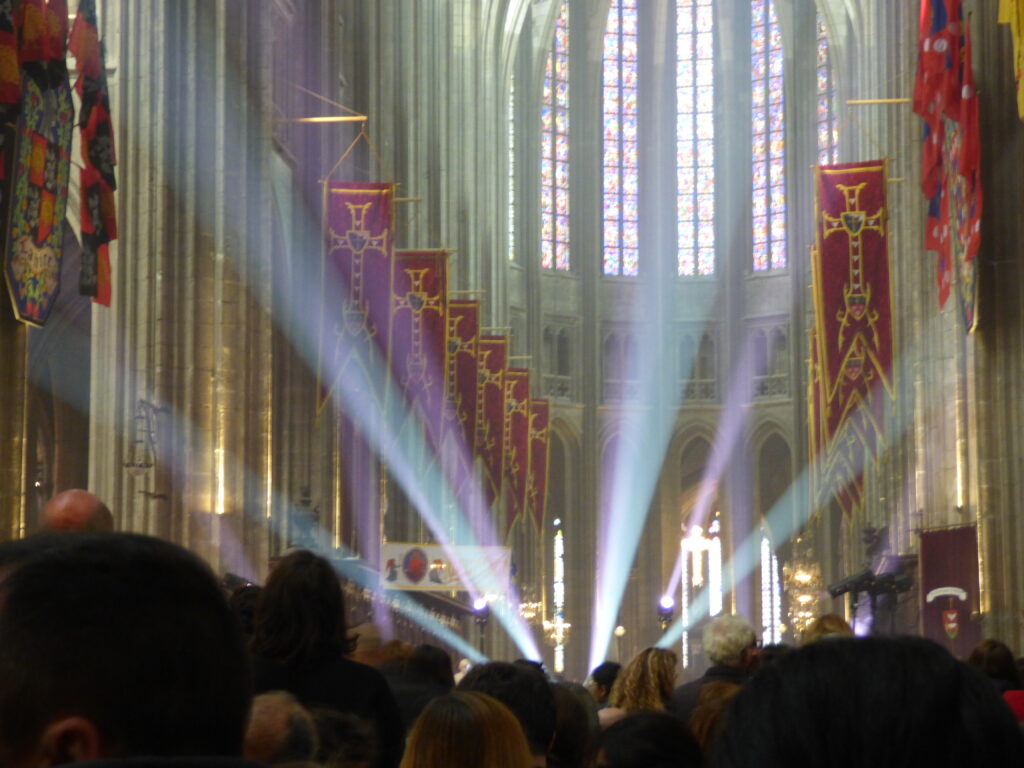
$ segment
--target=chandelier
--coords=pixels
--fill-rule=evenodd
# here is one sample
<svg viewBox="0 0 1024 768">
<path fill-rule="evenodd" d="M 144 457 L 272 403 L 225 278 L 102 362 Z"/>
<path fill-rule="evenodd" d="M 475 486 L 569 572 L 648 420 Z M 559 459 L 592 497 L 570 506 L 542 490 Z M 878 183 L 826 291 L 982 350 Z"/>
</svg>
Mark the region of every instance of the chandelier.
<svg viewBox="0 0 1024 768">
<path fill-rule="evenodd" d="M 552 645 L 557 647 L 566 645 L 568 639 L 572 623 L 566 622 L 561 614 L 556 614 L 551 620 L 545 619 L 543 622 L 545 636 Z"/>
<path fill-rule="evenodd" d="M 820 613 L 820 601 L 823 585 L 821 570 L 819 564 L 812 559 L 812 553 L 809 547 L 804 546 L 802 537 L 798 537 L 795 542 L 793 559 L 783 565 L 783 579 L 786 592 L 789 598 L 789 604 L 787 613 L 789 626 L 798 638 Z"/>
</svg>

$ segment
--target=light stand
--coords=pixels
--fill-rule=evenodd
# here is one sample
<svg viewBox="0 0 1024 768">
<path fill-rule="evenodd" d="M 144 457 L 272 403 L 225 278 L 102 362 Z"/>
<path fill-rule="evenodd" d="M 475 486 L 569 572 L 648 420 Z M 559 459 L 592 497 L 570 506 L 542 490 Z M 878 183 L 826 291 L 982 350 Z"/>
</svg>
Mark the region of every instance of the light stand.
<svg viewBox="0 0 1024 768">
<path fill-rule="evenodd" d="M 667 630 L 673 619 L 674 613 L 675 602 L 671 595 L 666 594 L 660 599 L 657 612 L 660 625 L 663 633 Z"/>
<path fill-rule="evenodd" d="M 488 601 L 483 597 L 479 597 L 473 602 L 474 619 L 479 631 L 478 640 L 480 653 L 484 655 L 484 649 L 486 628 L 490 617 L 490 607 Z"/>
</svg>

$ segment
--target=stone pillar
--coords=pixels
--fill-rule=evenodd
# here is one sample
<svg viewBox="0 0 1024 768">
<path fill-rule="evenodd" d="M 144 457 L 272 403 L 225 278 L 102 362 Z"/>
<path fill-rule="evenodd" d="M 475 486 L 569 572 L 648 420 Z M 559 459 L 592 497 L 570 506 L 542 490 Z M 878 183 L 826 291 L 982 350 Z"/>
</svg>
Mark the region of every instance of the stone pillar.
<svg viewBox="0 0 1024 768">
<path fill-rule="evenodd" d="M 25 474 L 28 396 L 27 373 L 27 326 L 15 320 L 5 296 L 0 311 L 0 358 L 5 361 L 0 372 L 0 391 L 4 392 L 5 406 L 0 411 L 0 494 L 0 541 L 18 538 L 25 534 L 28 486 Z"/>
</svg>

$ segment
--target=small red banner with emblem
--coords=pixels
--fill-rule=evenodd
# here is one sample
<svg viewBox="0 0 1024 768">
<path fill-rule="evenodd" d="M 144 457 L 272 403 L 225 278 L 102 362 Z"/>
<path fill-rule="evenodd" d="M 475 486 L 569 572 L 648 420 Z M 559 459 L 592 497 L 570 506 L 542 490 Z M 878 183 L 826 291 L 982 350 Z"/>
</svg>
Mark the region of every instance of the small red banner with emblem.
<svg viewBox="0 0 1024 768">
<path fill-rule="evenodd" d="M 965 659 L 982 638 L 980 616 L 982 609 L 980 590 L 977 528 L 972 525 L 921 531 L 919 552 L 920 572 L 921 625 L 923 635 L 942 645 L 958 658 Z"/>
</svg>

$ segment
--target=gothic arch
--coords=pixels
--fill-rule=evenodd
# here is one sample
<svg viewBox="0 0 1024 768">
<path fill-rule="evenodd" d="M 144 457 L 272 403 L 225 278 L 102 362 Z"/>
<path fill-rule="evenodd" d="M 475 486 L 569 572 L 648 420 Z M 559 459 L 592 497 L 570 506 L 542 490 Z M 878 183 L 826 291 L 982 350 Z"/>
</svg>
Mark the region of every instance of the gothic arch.
<svg viewBox="0 0 1024 768">
<path fill-rule="evenodd" d="M 555 345 L 556 361 L 556 371 L 558 375 L 567 376 L 571 375 L 572 371 L 572 364 L 571 339 L 569 330 L 564 328 L 559 331 Z"/>
<path fill-rule="evenodd" d="M 765 415 L 758 419 L 749 433 L 749 441 L 755 452 L 759 452 L 766 440 L 777 434 L 788 446 L 793 446 L 796 441 L 791 428 L 781 420 L 771 415 Z"/>
<path fill-rule="evenodd" d="M 791 487 L 794 478 L 793 453 L 791 447 L 779 431 L 773 429 L 764 439 L 758 442 L 755 455 L 756 469 L 755 501 L 757 512 L 765 518 L 778 502 L 782 500 Z"/>
</svg>

